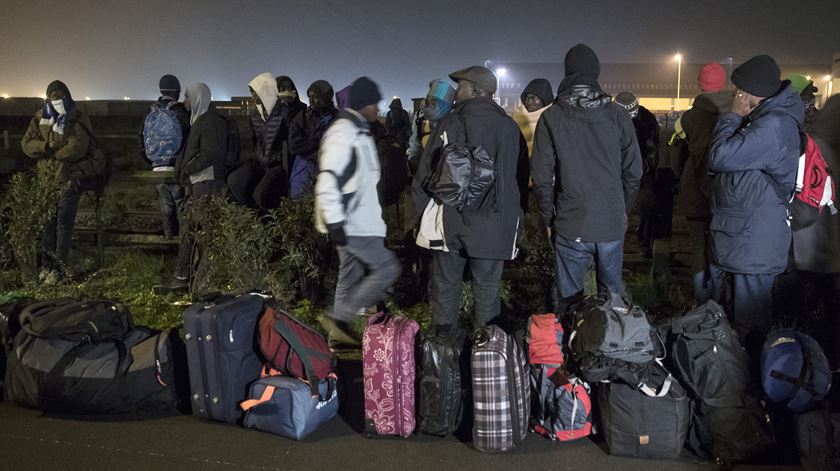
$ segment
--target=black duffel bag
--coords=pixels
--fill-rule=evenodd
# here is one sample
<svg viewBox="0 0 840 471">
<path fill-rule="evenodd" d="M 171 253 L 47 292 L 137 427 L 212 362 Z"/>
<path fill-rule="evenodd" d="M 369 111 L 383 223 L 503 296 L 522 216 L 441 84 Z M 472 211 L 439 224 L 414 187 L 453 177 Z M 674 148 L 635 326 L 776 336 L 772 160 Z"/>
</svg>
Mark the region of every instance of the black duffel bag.
<svg viewBox="0 0 840 471">
<path fill-rule="evenodd" d="M 417 430 L 421 433 L 439 436 L 445 436 L 455 433 L 461 423 L 470 382 L 468 375 L 470 370 L 468 362 L 469 354 L 465 355 L 468 339 L 466 332 L 457 326 L 443 325 L 433 325 L 424 336 L 421 345 L 419 404 L 417 415 Z"/>
<path fill-rule="evenodd" d="M 122 304 L 106 301 L 79 302 L 67 300 L 55 300 L 33 304 L 26 308 L 21 316 L 21 330 L 17 335 L 9 356 L 6 377 L 8 400 L 20 406 L 40 409 L 48 413 L 68 415 L 168 415 L 176 412 L 179 403 L 175 385 L 178 336 L 173 330 L 161 333 L 147 328 L 134 326 L 131 315 Z"/>
</svg>

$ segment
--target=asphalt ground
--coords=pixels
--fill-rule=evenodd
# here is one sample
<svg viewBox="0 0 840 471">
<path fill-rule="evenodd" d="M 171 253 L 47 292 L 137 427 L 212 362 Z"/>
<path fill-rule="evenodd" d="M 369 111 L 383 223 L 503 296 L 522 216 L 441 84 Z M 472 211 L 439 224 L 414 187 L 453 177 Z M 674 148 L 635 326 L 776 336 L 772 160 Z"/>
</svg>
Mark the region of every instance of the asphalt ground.
<svg viewBox="0 0 840 471">
<path fill-rule="evenodd" d="M 231 425 L 203 421 L 190 416 L 183 416 L 131 421 L 85 421 L 48 417 L 37 411 L 17 408 L 8 403 L 0 403 L 0 471 L 67 470 L 298 470 L 311 471 L 398 470 L 516 471 L 521 470 L 642 470 L 647 471 L 716 470 L 716 465 L 698 460 L 686 451 L 680 460 L 646 460 L 609 456 L 603 443 L 594 438 L 561 443 L 550 441 L 530 432 L 524 443 L 511 452 L 495 454 L 480 453 L 471 447 L 468 426 L 457 436 L 443 438 L 415 435 L 406 439 L 393 437 L 366 438 L 363 432 L 363 411 L 360 361 L 342 361 L 342 370 L 346 379 L 340 391 L 344 397 L 339 415 L 323 425 L 305 440 L 298 442 L 270 434 Z M 772 470 L 798 470 L 792 466 L 739 466 L 735 469 Z"/>
</svg>

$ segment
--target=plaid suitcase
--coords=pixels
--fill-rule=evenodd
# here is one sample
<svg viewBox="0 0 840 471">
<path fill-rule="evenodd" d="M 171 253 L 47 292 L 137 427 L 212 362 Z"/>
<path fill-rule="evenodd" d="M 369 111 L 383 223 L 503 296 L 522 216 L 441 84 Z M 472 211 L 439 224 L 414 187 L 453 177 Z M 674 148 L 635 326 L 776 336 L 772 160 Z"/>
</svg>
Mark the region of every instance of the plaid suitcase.
<svg viewBox="0 0 840 471">
<path fill-rule="evenodd" d="M 473 431 L 474 446 L 478 451 L 493 452 L 507 451 L 523 441 L 528 431 L 530 400 L 530 385 L 525 355 L 521 347 L 509 336 L 497 326 L 487 326 L 476 331 L 471 359 L 473 394 L 475 421 Z"/>
<path fill-rule="evenodd" d="M 363 358 L 365 425 L 365 431 L 368 436 L 377 435 L 396 435 L 407 437 L 413 433 L 415 426 L 415 337 L 419 329 L 417 322 L 402 316 L 393 316 L 380 312 L 370 318 L 364 331 L 362 352 Z"/>
</svg>

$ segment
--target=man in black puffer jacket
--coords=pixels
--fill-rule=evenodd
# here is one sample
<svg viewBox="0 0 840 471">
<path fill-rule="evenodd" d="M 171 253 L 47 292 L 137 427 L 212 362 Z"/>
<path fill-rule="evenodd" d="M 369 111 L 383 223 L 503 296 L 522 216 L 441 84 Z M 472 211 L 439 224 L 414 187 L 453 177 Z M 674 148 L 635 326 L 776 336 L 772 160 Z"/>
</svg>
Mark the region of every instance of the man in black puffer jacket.
<svg viewBox="0 0 840 471">
<path fill-rule="evenodd" d="M 776 276 L 786 268 L 791 241 L 786 202 L 794 190 L 800 146 L 800 132 L 804 124 L 804 108 L 801 100 L 788 81 L 781 82 L 779 66 L 772 57 L 763 55 L 754 57 L 734 70 L 730 79 L 738 88 L 732 103 L 732 111 L 722 114 L 717 122 L 709 155 L 709 171 L 714 174 L 711 196 L 711 224 L 712 260 L 711 275 L 714 297 L 719 303 L 723 303 L 725 279 L 731 278 L 733 303 L 728 312 L 739 335 L 754 358 L 758 355 L 765 336 L 771 327 L 773 306 L 771 292 Z"/>
<path fill-rule="evenodd" d="M 621 277 L 624 235 L 627 227 L 627 216 L 639 187 L 642 173 L 642 159 L 633 124 L 625 111 L 603 92 L 597 81 L 600 71 L 600 64 L 594 51 L 581 43 L 568 52 L 565 59 L 566 77 L 560 85 L 555 103 L 543 112 L 536 129 L 531 164 L 531 175 L 541 214 L 555 250 L 558 282 L 561 299 L 556 312 L 564 313 L 573 300 L 582 295 L 585 280 L 591 261 L 595 259 L 599 292 L 623 293 Z"/>
</svg>

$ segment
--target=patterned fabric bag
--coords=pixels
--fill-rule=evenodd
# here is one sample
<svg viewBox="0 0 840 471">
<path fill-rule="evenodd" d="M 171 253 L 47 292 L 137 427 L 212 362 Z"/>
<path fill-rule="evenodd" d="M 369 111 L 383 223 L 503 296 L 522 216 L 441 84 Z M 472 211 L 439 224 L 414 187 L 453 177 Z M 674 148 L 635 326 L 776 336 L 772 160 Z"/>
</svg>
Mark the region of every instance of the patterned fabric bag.
<svg viewBox="0 0 840 471">
<path fill-rule="evenodd" d="M 362 349 L 365 404 L 365 431 L 368 436 L 377 435 L 396 435 L 407 437 L 412 434 L 415 428 L 415 338 L 420 326 L 414 321 L 402 316 L 393 316 L 380 312 L 370 318 L 364 332 Z"/>
<path fill-rule="evenodd" d="M 479 451 L 492 452 L 507 451 L 523 441 L 528 431 L 530 408 L 530 385 L 525 355 L 521 347 L 498 326 L 486 326 L 476 331 L 471 359 L 474 410 L 475 418 L 473 432 L 474 447 Z"/>
</svg>

